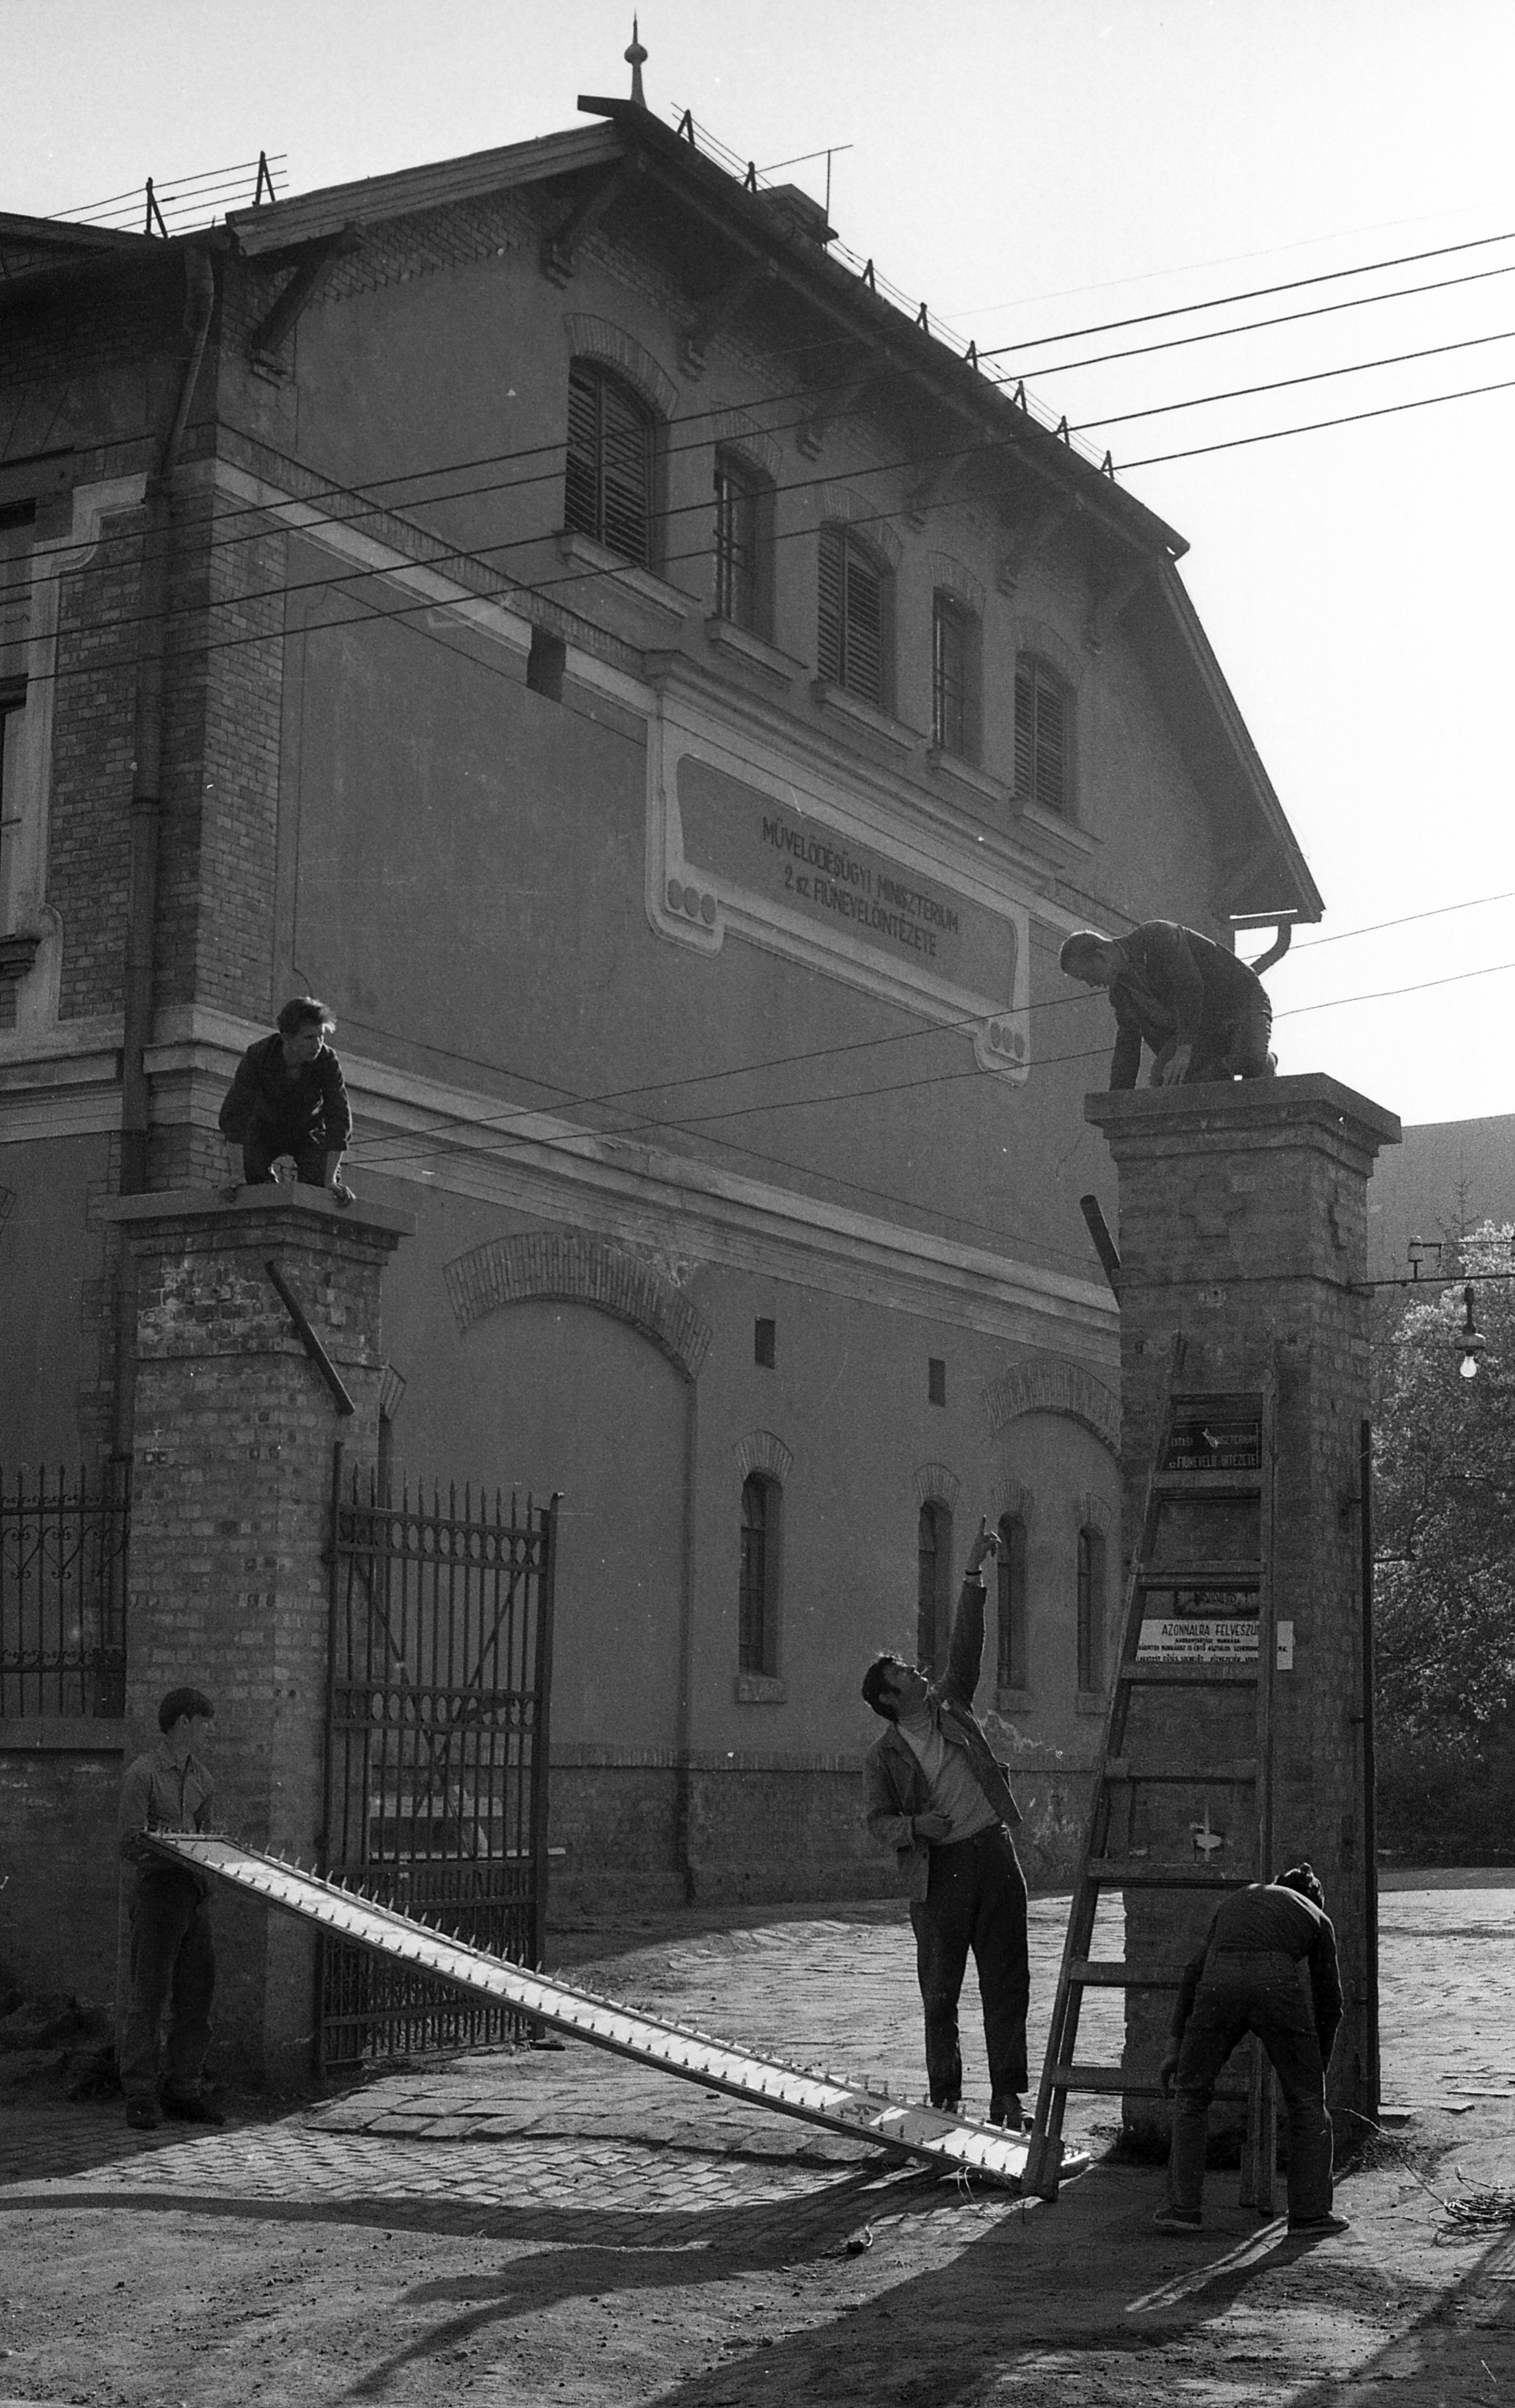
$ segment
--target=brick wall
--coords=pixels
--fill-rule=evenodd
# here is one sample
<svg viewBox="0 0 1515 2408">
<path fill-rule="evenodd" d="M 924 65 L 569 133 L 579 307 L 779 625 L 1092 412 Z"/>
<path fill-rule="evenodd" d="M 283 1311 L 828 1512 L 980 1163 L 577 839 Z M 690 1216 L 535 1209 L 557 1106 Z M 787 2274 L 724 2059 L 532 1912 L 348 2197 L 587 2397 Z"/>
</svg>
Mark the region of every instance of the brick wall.
<svg viewBox="0 0 1515 2408">
<path fill-rule="evenodd" d="M 105 1207 L 136 1258 L 136 1369 L 127 1688 L 127 1753 L 150 1745 L 160 1697 L 186 1681 L 209 1692 L 219 1713 L 212 1762 L 220 1822 L 250 1843 L 310 1861 L 319 1850 L 322 1799 L 328 1616 L 325 1551 L 334 1441 L 341 1436 L 362 1454 L 377 1448 L 382 1265 L 409 1224 L 405 1214 L 337 1207 L 318 1191 L 266 1189 L 227 1204 L 203 1193 L 120 1198 Z M 228 1899 L 223 1916 L 220 2059 L 279 2081 L 298 2079 L 309 2063 L 314 1949 L 306 1928 Z M 353 1398 L 357 1412 L 342 1419 L 263 1268 L 275 1258 Z"/>
<path fill-rule="evenodd" d="M 1370 2086 L 1369 1892 L 1377 1872 L 1365 1855 L 1364 1695 L 1357 1477 L 1360 1424 L 1367 1410 L 1366 1184 L 1378 1148 L 1399 1139 L 1394 1117 L 1324 1077 L 1089 1097 L 1085 1114 L 1105 1131 L 1119 1170 L 1125 1555 L 1128 1561 L 1143 1519 L 1146 1481 L 1157 1443 L 1176 1336 L 1184 1337 L 1183 1385 L 1224 1391 L 1277 1383 L 1275 1580 L 1278 1618 L 1293 1623 L 1294 1668 L 1276 1679 L 1274 1841 L 1270 1870 L 1308 1856 L 1323 1881 L 1340 1947 L 1348 2014 L 1332 2068 L 1332 2102 L 1365 2113 Z M 1252 1693 L 1147 1691 L 1127 1729 L 1130 1753 L 1182 1763 L 1252 1753 Z M 1175 1900 L 1128 1896 L 1128 1950 L 1133 1958 L 1186 1956 L 1203 1935 L 1215 1898 Z M 1189 1854 L 1189 1792 L 1148 1793 L 1141 1841 L 1157 1859 Z M 1127 2067 L 1149 2078 L 1168 2023 L 1170 1998 L 1128 1993 Z M 1256 1854 L 1250 1802 L 1234 1805 L 1222 1863 L 1251 1871 Z M 1128 2099 L 1127 2124 L 1158 2123 L 1153 2112 Z"/>
<path fill-rule="evenodd" d="M 108 2012 L 114 1996 L 117 1938 L 116 1813 L 123 1760 L 121 1727 L 79 1717 L 0 1718 L 0 1858 L 7 1876 L 0 1891 L 0 1988 L 17 1985 L 34 1998 L 52 1993 L 74 1994 Z"/>
</svg>

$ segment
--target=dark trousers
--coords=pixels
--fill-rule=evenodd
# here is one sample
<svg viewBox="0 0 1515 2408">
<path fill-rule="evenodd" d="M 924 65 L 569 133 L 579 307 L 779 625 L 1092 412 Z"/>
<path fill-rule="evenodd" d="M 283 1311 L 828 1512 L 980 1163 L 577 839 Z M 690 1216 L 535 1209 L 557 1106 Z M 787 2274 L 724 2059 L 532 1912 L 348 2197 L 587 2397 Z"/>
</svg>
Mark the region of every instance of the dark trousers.
<svg viewBox="0 0 1515 2408">
<path fill-rule="evenodd" d="M 970 1948 L 975 1958 L 982 2007 L 993 2112 L 1027 2089 L 1026 2020 L 1029 1994 L 1026 1886 L 1008 1829 L 996 1825 L 968 1839 L 931 1848 L 927 1897 L 910 1905 L 924 2017 L 929 2094 L 934 2105 L 960 2100 L 964 2086 L 957 2007 Z"/>
<path fill-rule="evenodd" d="M 159 2086 L 163 2025 L 166 2011 L 168 2026 L 164 2087 L 171 2095 L 186 2099 L 198 2095 L 210 2033 L 210 2010 L 216 1980 L 208 1902 L 193 1881 L 170 1869 L 165 1876 L 150 1873 L 140 1881 L 131 1917 L 130 2000 L 121 2036 L 119 2070 L 122 2089 L 129 2100 L 155 2099 Z"/>
<path fill-rule="evenodd" d="M 1203 1973 L 1181 2045 L 1177 2075 L 1168 2172 L 1168 2203 L 1182 2214 L 1201 2210 L 1208 2112 L 1217 2075 L 1235 2048 L 1248 2031 L 1257 2034 L 1276 2071 L 1287 2111 L 1288 2148 L 1287 2195 L 1290 2218 L 1314 2218 L 1331 2211 L 1333 2134 L 1324 2097 L 1324 2071 L 1311 2008 L 1304 1994 L 1296 1964 L 1284 1955 L 1212 1955 Z"/>
<path fill-rule="evenodd" d="M 1272 1016 L 1271 1005 L 1263 995 L 1256 1001 L 1219 1026 L 1205 1023 L 1195 1042 L 1184 1083 L 1201 1083 L 1238 1077 L 1249 1080 L 1273 1076 L 1275 1068 L 1269 1050 Z M 1178 1041 L 1175 1036 L 1159 1050 L 1154 1062 L 1150 1083 L 1157 1085 Z"/>
<path fill-rule="evenodd" d="M 304 1132 L 292 1134 L 266 1124 L 258 1124 L 244 1140 L 242 1147 L 244 1184 L 271 1183 L 271 1166 L 280 1155 L 287 1154 L 294 1159 L 298 1183 L 322 1186 L 325 1182 L 327 1147 Z"/>
</svg>

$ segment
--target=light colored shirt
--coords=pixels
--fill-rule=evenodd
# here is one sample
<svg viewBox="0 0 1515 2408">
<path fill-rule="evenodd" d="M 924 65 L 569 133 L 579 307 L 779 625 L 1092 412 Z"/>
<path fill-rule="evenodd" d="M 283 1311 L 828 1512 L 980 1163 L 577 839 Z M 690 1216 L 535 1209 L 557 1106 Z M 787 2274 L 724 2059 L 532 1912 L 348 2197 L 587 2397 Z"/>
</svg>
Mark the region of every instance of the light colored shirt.
<svg viewBox="0 0 1515 2408">
<path fill-rule="evenodd" d="M 118 1826 L 120 1855 L 141 1872 L 147 1866 L 169 1869 L 165 1860 L 145 1846 L 140 1836 L 144 1829 L 203 1831 L 211 1828 L 212 1783 L 207 1770 L 191 1754 L 181 1766 L 176 1763 L 166 1737 L 151 1751 L 135 1760 L 123 1776 Z M 186 1867 L 202 1888 L 208 1889 L 208 1878 L 194 1869 Z"/>
<path fill-rule="evenodd" d="M 951 1826 L 945 1840 L 933 1844 L 951 1844 L 994 1826 L 999 1819 L 985 1798 L 965 1749 L 948 1742 L 935 1718 L 923 1736 L 902 1722 L 897 1727 L 919 1761 L 929 1786 L 929 1812 L 947 1815 Z"/>
</svg>

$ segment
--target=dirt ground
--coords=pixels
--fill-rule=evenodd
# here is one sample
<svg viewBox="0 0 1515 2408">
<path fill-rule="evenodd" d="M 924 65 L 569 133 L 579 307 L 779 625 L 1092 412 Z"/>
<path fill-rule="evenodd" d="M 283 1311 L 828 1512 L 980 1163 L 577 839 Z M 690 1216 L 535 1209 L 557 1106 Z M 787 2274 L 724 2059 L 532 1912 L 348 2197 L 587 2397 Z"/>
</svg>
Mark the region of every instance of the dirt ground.
<svg viewBox="0 0 1515 2408">
<path fill-rule="evenodd" d="M 1236 2206 L 1236 2173 L 1211 2174 L 1203 2236 L 1177 2242 L 1151 2229 L 1161 2172 L 1098 2162 L 1050 2206 L 886 2165 L 855 2144 L 576 2045 L 400 2069 L 344 2098 L 278 2114 L 236 2103 L 225 2132 L 127 2133 L 118 2100 L 70 2103 L 42 2068 L 21 2068 L 0 2108 L 0 2404 L 50 2401 L 130 2408 L 287 2408 L 336 2401 L 543 2408 L 751 2408 L 792 2401 L 833 2408 L 1075 2408 L 1148 2401 L 1206 2408 L 1324 2408 L 1379 2400 L 1412 2408 L 1515 2401 L 1515 2225 L 1460 2226 L 1444 2202 L 1515 2184 L 1515 1874 L 1405 1874 L 1381 1899 L 1384 2091 L 1396 2120 L 1337 2188 L 1351 2231 L 1305 2246 Z M 793 2056 L 919 2086 L 919 2015 L 908 1928 L 894 1910 L 872 1904 L 570 1934 L 559 1954 L 604 1988 Z M 1067 1902 L 1033 1903 L 1033 1997 L 1046 2015 Z M 1113 2136 L 1106 2101 L 1069 2120 L 1096 2154 Z M 1079 2055 L 1113 2054 L 1113 2028 L 1088 2025 Z"/>
</svg>

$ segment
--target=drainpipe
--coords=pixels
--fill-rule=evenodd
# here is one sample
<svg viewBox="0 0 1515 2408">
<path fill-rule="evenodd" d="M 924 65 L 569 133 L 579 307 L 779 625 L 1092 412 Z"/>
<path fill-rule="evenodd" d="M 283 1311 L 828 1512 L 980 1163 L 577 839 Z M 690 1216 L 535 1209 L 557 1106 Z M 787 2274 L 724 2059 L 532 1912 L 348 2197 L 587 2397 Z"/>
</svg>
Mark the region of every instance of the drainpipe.
<svg viewBox="0 0 1515 2408">
<path fill-rule="evenodd" d="M 122 1196 L 143 1193 L 148 1185 L 149 1084 L 145 1057 L 152 1025 L 154 942 L 158 883 L 164 696 L 170 581 L 171 484 L 206 348 L 215 299 L 215 279 L 208 251 L 193 245 L 183 252 L 186 279 L 185 354 L 175 412 L 160 458 L 147 481 L 138 670 L 134 733 L 134 778 L 129 827 L 129 870 L 123 988 L 122 1086 L 118 1190 Z M 123 1248 L 116 1287 L 116 1331 L 113 1452 L 119 1459 L 130 1452 L 136 1301 Z"/>
</svg>

